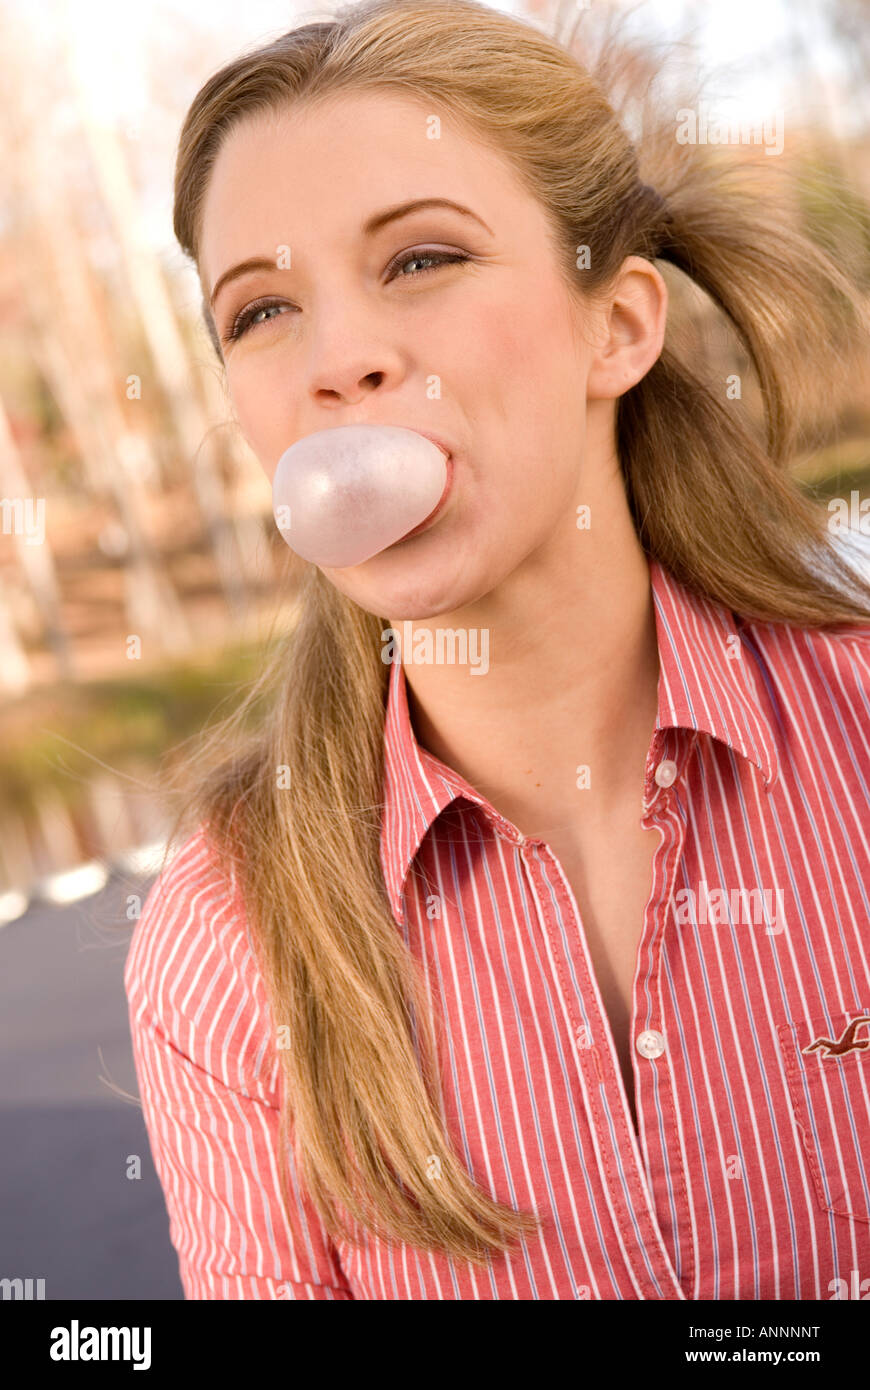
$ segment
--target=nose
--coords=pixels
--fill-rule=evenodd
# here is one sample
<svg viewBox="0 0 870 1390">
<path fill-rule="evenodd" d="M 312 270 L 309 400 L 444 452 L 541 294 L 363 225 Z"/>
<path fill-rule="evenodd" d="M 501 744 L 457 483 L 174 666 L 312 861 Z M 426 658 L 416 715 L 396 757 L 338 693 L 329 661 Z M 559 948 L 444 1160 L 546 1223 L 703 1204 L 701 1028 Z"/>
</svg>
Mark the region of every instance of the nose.
<svg viewBox="0 0 870 1390">
<path fill-rule="evenodd" d="M 357 403 L 373 390 L 379 387 L 386 376 L 383 370 L 356 370 L 352 365 L 326 372 L 321 370 L 313 387 L 313 394 L 325 403 L 329 398 L 337 403 Z M 331 385 L 319 384 L 328 381 Z"/>
<path fill-rule="evenodd" d="M 322 308 L 312 335 L 309 360 L 309 391 L 314 400 L 323 405 L 356 404 L 372 392 L 400 379 L 403 368 L 403 357 L 397 344 L 388 336 L 385 325 L 370 304 L 360 305 L 352 312 L 346 295 L 334 308 Z"/>
</svg>

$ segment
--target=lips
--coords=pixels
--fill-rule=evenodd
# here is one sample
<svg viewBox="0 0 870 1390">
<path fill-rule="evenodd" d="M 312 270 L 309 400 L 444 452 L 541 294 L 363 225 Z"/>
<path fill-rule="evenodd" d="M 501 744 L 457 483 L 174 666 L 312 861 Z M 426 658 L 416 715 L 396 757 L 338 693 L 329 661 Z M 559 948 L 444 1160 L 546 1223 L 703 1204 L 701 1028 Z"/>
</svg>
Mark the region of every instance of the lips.
<svg viewBox="0 0 870 1390">
<path fill-rule="evenodd" d="M 418 429 L 412 426 L 406 428 L 413 428 L 414 432 L 428 439 L 438 447 L 450 458 L 452 454 L 451 448 L 438 437 L 427 431 Z"/>
<path fill-rule="evenodd" d="M 447 474 L 444 488 L 438 502 L 434 508 L 424 520 L 403 536 L 396 544 L 401 543 L 410 538 L 414 537 L 432 524 L 444 508 L 451 490 L 454 471 L 454 463 L 452 454 L 439 441 L 423 431 L 417 431 L 417 433 L 423 434 L 446 453 L 446 470 Z"/>
</svg>

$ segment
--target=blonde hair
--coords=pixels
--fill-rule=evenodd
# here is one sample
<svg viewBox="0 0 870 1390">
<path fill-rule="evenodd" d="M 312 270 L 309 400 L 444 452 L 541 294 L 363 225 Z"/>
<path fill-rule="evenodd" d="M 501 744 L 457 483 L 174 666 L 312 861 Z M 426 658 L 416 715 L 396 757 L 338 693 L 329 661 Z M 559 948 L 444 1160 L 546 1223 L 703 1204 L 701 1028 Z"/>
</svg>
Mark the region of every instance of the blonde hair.
<svg viewBox="0 0 870 1390">
<path fill-rule="evenodd" d="M 689 588 L 750 618 L 816 626 L 870 621 L 870 591 L 832 549 L 821 508 L 802 494 L 787 472 L 805 394 L 829 376 L 859 318 L 854 291 L 830 259 L 795 229 L 774 202 L 746 190 L 746 169 L 716 151 L 682 147 L 676 160 L 646 151 L 654 186 L 641 181 L 638 154 L 598 81 L 565 47 L 528 25 L 471 0 L 380 0 L 344 8 L 333 20 L 305 24 L 221 67 L 198 91 L 182 127 L 177 160 L 173 227 L 182 249 L 198 264 L 202 206 L 216 154 L 241 117 L 343 92 L 387 90 L 427 96 L 504 155 L 549 216 L 569 293 L 602 291 L 630 253 L 668 261 L 691 278 L 727 315 L 755 368 L 765 407 L 767 438 L 763 445 L 739 407 L 723 404 L 671 348 L 671 329 L 659 361 L 617 404 L 617 445 L 632 517 L 642 547 Z M 240 885 L 277 1028 L 285 1026 L 292 1044 L 279 1050 L 285 1088 L 281 1143 L 292 1143 L 301 1178 L 330 1236 L 355 1244 L 355 1221 L 383 1237 L 481 1264 L 539 1226 L 537 1216 L 498 1203 L 473 1183 L 446 1137 L 431 1002 L 388 904 L 379 856 L 388 668 L 379 657 L 385 618 L 363 611 L 309 565 L 302 576 L 300 620 L 234 714 L 211 732 L 177 782 L 184 804 L 169 843 L 195 823 L 207 823 L 210 839 Z M 265 695 L 271 703 L 253 733 L 244 726 Z M 592 248 L 590 267 L 577 276 L 577 247 Z M 277 768 L 290 767 L 290 786 L 278 786 Z M 205 320 L 220 358 L 220 344 L 205 304 Z"/>
</svg>

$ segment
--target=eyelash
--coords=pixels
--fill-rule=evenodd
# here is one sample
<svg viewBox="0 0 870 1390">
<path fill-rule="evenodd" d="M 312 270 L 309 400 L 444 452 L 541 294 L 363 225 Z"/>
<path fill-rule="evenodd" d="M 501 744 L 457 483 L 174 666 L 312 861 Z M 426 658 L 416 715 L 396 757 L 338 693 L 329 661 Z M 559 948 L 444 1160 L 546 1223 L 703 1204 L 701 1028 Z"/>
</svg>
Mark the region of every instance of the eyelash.
<svg viewBox="0 0 870 1390">
<path fill-rule="evenodd" d="M 437 259 L 438 264 L 416 272 L 416 275 L 426 274 L 445 264 L 467 262 L 471 257 L 464 253 L 450 253 L 433 250 L 417 249 L 401 256 L 388 266 L 388 270 L 393 268 L 400 269 L 410 262 L 417 259 Z M 253 319 L 258 313 L 270 308 L 283 306 L 283 301 L 265 298 L 246 307 L 236 318 L 224 341 L 229 342 L 236 341 L 249 331 Z M 272 320 L 264 320 L 260 322 L 269 322 Z"/>
</svg>

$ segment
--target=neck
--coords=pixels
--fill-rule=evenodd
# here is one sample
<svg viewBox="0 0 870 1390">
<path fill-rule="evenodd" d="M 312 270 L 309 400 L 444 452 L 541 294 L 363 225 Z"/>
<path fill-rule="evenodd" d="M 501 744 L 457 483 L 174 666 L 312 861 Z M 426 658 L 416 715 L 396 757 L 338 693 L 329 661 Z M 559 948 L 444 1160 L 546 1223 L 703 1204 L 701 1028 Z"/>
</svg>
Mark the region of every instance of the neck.
<svg viewBox="0 0 870 1390">
<path fill-rule="evenodd" d="M 475 603 L 426 621 L 391 625 L 400 631 L 409 710 L 417 742 L 462 776 L 525 835 L 546 837 L 547 830 L 580 832 L 583 826 L 602 826 L 629 806 L 640 816 L 645 761 L 656 720 L 659 667 L 654 606 L 647 560 L 632 525 L 616 463 L 591 506 L 590 529 L 578 530 L 574 516 L 510 574 L 507 580 Z M 489 666 L 472 675 L 472 666 L 413 658 L 426 632 L 434 638 L 439 628 L 466 630 L 473 653 L 472 628 L 489 634 Z M 578 768 L 588 767 L 588 789 L 578 785 Z M 410 656 L 405 638 L 412 633 L 415 642 Z"/>
</svg>

